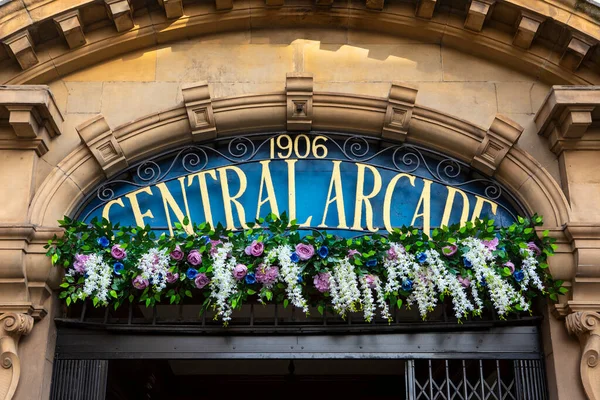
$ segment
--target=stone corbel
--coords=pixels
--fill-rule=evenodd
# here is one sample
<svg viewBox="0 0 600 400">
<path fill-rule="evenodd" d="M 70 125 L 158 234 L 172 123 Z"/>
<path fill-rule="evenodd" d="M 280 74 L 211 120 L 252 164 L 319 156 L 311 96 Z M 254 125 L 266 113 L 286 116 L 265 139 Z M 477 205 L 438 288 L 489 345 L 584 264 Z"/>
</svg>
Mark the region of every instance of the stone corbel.
<svg viewBox="0 0 600 400">
<path fill-rule="evenodd" d="M 108 178 L 127 167 L 128 163 L 119 144 L 110 128 L 102 115 L 98 115 L 90 120 L 76 127 L 78 134 L 89 149 Z"/>
<path fill-rule="evenodd" d="M 193 141 L 202 141 L 216 138 L 217 134 L 216 125 L 213 112 L 213 108 L 208 83 L 206 82 L 193 83 L 195 84 L 185 85 L 182 88 L 182 93 L 190 124 Z"/>
<path fill-rule="evenodd" d="M 600 400 L 600 313 L 591 311 L 577 312 L 567 315 L 566 324 L 568 330 L 571 335 L 577 336 L 580 342 L 582 350 L 582 354 L 580 364 L 580 373 L 584 389 L 589 400 Z"/>
<path fill-rule="evenodd" d="M 312 74 L 300 73 L 288 73 L 286 77 L 287 118 L 287 129 L 291 131 L 308 131 L 312 128 L 313 106 L 313 78 Z"/>
<path fill-rule="evenodd" d="M 582 35 L 572 35 L 562 54 L 560 61 L 560 65 L 573 71 L 577 70 L 589 52 L 594 43 L 592 40 Z"/>
<path fill-rule="evenodd" d="M 33 327 L 33 318 L 28 315 L 17 313 L 6 313 L 0 315 L 0 360 L 1 364 L 0 373 L 0 400 L 9 400 L 13 398 L 19 381 L 21 369 L 20 359 L 18 355 L 18 344 L 21 336 L 29 334 Z"/>
<path fill-rule="evenodd" d="M 34 150 L 40 157 L 48 151 L 48 140 L 61 134 L 63 118 L 48 87 L 41 85 L 26 86 L 0 86 L 0 106 L 4 106 L 9 112 L 9 123 L 13 129 L 15 137 L 4 137 L 0 139 L 0 149 L 26 149 Z"/>
<path fill-rule="evenodd" d="M 545 19 L 539 15 L 521 10 L 519 17 L 516 22 L 516 31 L 512 44 L 526 50 L 530 48 L 533 41 L 539 30 L 539 28 Z"/>
<path fill-rule="evenodd" d="M 431 19 L 433 16 L 437 0 L 418 0 L 415 15 L 420 18 Z"/>
<path fill-rule="evenodd" d="M 64 38 L 71 49 L 79 47 L 85 44 L 86 40 L 80 15 L 79 10 L 75 10 L 59 16 L 54 19 L 60 33 Z"/>
<path fill-rule="evenodd" d="M 489 176 L 493 176 L 506 155 L 511 148 L 518 140 L 524 129 L 520 125 L 506 117 L 501 115 L 497 115 L 492 123 L 479 147 L 471 163 L 472 166 L 485 174 Z"/>
<path fill-rule="evenodd" d="M 118 32 L 126 31 L 132 29 L 134 25 L 133 18 L 133 12 L 131 4 L 129 0 L 104 0 L 107 10 L 109 18 L 113 21 Z"/>
<path fill-rule="evenodd" d="M 383 10 L 384 6 L 385 0 L 366 0 L 366 8 L 368 9 L 380 11 Z"/>
<path fill-rule="evenodd" d="M 34 43 L 28 30 L 25 30 L 14 35 L 3 41 L 3 42 L 10 50 L 10 51 L 14 56 L 23 70 L 25 70 L 36 65 L 39 61 L 34 49 Z"/>
<path fill-rule="evenodd" d="M 472 0 L 467 10 L 467 16 L 464 25 L 465 28 L 472 31 L 479 32 L 482 30 L 484 23 L 489 17 L 494 4 L 495 4 L 495 0 Z"/>
<path fill-rule="evenodd" d="M 169 19 L 173 19 L 181 17 L 183 14 L 183 0 L 158 0 L 159 4 L 165 11 L 166 17 Z"/>
<path fill-rule="evenodd" d="M 388 103 L 384 123 L 382 130 L 382 138 L 387 139 L 393 139 L 399 141 L 405 141 L 408 134 L 408 131 L 418 91 L 414 88 L 403 86 L 393 83 L 391 86 L 388 99 Z"/>
</svg>

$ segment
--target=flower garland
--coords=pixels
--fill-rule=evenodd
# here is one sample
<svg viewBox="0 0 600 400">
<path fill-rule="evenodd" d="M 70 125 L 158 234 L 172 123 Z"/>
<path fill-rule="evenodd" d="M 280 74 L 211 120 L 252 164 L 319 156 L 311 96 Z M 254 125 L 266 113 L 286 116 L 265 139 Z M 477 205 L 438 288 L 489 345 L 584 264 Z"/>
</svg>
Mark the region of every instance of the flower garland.
<svg viewBox="0 0 600 400">
<path fill-rule="evenodd" d="M 535 296 L 544 295 L 554 299 L 566 292 L 561 281 L 554 281 L 548 272 L 547 257 L 553 254 L 554 246 L 546 232 L 539 239 L 533 227 L 542 224 L 541 217 L 534 216 L 532 220 L 520 218 L 518 222 L 508 227 L 498 229 L 490 219 L 435 229 L 429 237 L 412 227 L 393 230 L 387 237 L 376 234 L 349 239 L 321 232 L 302 231 L 284 216 L 272 216 L 248 225 L 250 229 L 236 234 L 205 225 L 193 226 L 194 234 L 188 235 L 181 224 L 175 224 L 175 235 L 158 237 L 148 228 L 115 227 L 105 220 L 88 225 L 68 219 L 60 222 L 66 228 L 63 238 L 56 237 L 46 246 L 53 263 L 64 267 L 66 271 L 60 295 L 68 303 L 89 299 L 97 306 L 112 305 L 116 308 L 125 302 L 141 302 L 148 306 L 161 302 L 179 304 L 189 297 L 201 297 L 204 308 L 212 308 L 225 325 L 231 321 L 233 311 L 252 298 L 264 303 L 275 302 L 293 306 L 308 314 L 311 306 L 323 313 L 327 309 L 343 317 L 362 310 L 366 322 L 378 317 L 391 321 L 394 308 L 416 305 L 422 319 L 448 298 L 458 320 L 480 315 L 487 308 L 493 308 L 501 319 L 511 313 L 529 311 Z"/>
</svg>

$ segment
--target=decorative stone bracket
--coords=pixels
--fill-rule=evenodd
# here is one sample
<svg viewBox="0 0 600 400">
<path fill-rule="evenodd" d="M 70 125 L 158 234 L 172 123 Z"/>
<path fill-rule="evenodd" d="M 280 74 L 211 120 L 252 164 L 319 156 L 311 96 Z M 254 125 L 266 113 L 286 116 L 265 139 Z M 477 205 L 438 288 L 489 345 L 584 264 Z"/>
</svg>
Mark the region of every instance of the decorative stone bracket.
<svg viewBox="0 0 600 400">
<path fill-rule="evenodd" d="M 312 74 L 300 73 L 287 73 L 286 78 L 287 117 L 287 129 L 291 131 L 308 131 L 312 128 L 313 106 L 313 78 Z"/>
<path fill-rule="evenodd" d="M 483 140 L 479 146 L 476 154 L 471 163 L 473 167 L 490 176 L 494 175 L 498 167 L 506 155 L 512 147 L 518 140 L 524 129 L 519 124 L 502 115 L 497 115 L 492 123 Z"/>
<path fill-rule="evenodd" d="M 408 131 L 417 95 L 417 90 L 413 88 L 392 83 L 389 94 L 387 108 L 384 123 L 382 130 L 382 137 L 396 140 L 405 141 L 408 134 Z"/>
<path fill-rule="evenodd" d="M 103 116 L 100 115 L 76 127 L 81 138 L 96 159 L 98 163 L 103 170 L 107 177 L 110 177 L 128 166 L 127 161 L 119 144 Z"/>
<path fill-rule="evenodd" d="M 568 315 L 566 319 L 566 325 L 570 334 L 578 337 L 582 348 L 582 354 L 580 364 L 580 372 L 582 381 L 586 394 L 590 400 L 600 400 L 600 313 L 589 311 L 584 312 L 578 312 Z"/>
<path fill-rule="evenodd" d="M 130 0 L 104 0 L 107 10 L 109 18 L 113 21 L 118 32 L 126 31 L 132 29 L 134 25 L 133 16 L 133 10 L 131 5 Z"/>
<path fill-rule="evenodd" d="M 192 137 L 194 141 L 209 140 L 215 138 L 217 135 L 216 123 L 214 118 L 212 102 L 210 94 L 209 87 L 207 82 L 193 83 L 195 84 L 185 85 L 182 88 L 182 93 L 189 120 L 190 125 L 192 132 Z"/>
<path fill-rule="evenodd" d="M 44 85 L 32 85 L 30 86 L 0 86 L 0 107 L 4 106 L 9 111 L 9 123 L 14 131 L 15 137 L 4 137 L 0 139 L 0 149 L 10 150 L 23 149 L 35 150 L 40 157 L 48 151 L 48 140 L 61 134 L 63 118 L 48 87 Z"/>
<path fill-rule="evenodd" d="M 8 400 L 12 399 L 18 384 L 21 370 L 20 359 L 18 355 L 18 344 L 21 336 L 29 334 L 32 330 L 34 321 L 32 317 L 28 315 L 17 313 L 5 313 L 0 316 L 0 377 L 0 400 Z"/>
</svg>

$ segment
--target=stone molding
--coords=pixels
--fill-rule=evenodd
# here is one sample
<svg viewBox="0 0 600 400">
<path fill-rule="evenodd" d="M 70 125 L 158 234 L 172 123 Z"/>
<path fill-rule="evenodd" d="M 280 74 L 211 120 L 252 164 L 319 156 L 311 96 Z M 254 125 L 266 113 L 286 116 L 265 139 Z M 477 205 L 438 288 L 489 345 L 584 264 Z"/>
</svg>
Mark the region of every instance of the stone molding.
<svg viewBox="0 0 600 400">
<path fill-rule="evenodd" d="M 502 115 L 497 115 L 486 133 L 484 139 L 479 146 L 471 164 L 475 168 L 489 176 L 493 176 L 508 152 L 517 142 L 523 131 L 523 127 L 510 119 Z"/>
<path fill-rule="evenodd" d="M 600 313 L 592 311 L 586 311 L 584 312 L 576 312 L 567 316 L 566 321 L 566 326 L 569 333 L 579 339 L 581 345 L 582 353 L 580 364 L 580 373 L 584 389 L 589 400 L 600 400 L 600 394 Z"/>
<path fill-rule="evenodd" d="M 385 117 L 385 121 L 382 130 L 382 137 L 404 142 L 407 136 L 417 95 L 417 89 L 393 83 L 391 86 L 388 98 L 388 103 Z"/>
<path fill-rule="evenodd" d="M 18 354 L 18 344 L 21 336 L 29 334 L 33 327 L 33 318 L 28 315 L 17 313 L 5 313 L 0 315 L 0 360 L 1 364 L 0 373 L 0 400 L 11 400 L 15 393 L 19 381 L 21 370 L 20 358 Z"/>
<path fill-rule="evenodd" d="M 313 78 L 312 74 L 302 73 L 287 73 L 286 78 L 287 124 L 287 130 L 294 131 L 306 131 L 310 130 L 312 126 L 313 106 Z"/>
<path fill-rule="evenodd" d="M 107 178 L 124 169 L 128 166 L 127 161 L 119 144 L 104 117 L 100 115 L 91 119 L 76 127 L 78 133 L 82 140 L 89 149 L 104 172 Z"/>
<path fill-rule="evenodd" d="M 0 149 L 10 150 L 23 149 L 34 150 L 40 157 L 48 151 L 48 141 L 61 134 L 63 118 L 48 87 L 44 85 L 33 86 L 0 86 L 0 107 L 5 107 L 9 113 L 9 122 L 14 132 L 15 137 L 3 137 L 0 141 Z"/>
<path fill-rule="evenodd" d="M 192 133 L 192 139 L 195 141 L 200 141 L 212 139 L 217 136 L 217 130 L 213 112 L 212 101 L 207 81 L 198 83 L 185 85 L 182 88 L 182 93 Z"/>
<path fill-rule="evenodd" d="M 278 27 L 298 27 L 299 18 L 307 27 L 338 28 L 358 27 L 396 35 L 401 32 L 419 39 L 442 41 L 453 48 L 466 49 L 473 54 L 502 61 L 530 73 L 534 70 L 550 81 L 560 81 L 572 84 L 589 84 L 600 83 L 599 65 L 600 59 L 594 50 L 600 35 L 598 25 L 583 14 L 539 0 L 499 0 L 504 8 L 510 8 L 514 21 L 494 21 L 507 25 L 505 31 L 485 27 L 493 10 L 492 0 L 472 0 L 468 12 L 461 16 L 435 5 L 435 0 L 418 0 L 412 11 L 413 17 L 391 6 L 377 12 L 383 5 L 382 0 L 365 0 L 365 4 L 353 3 L 351 7 L 337 7 L 326 2 L 317 3 L 307 0 L 305 4 L 294 3 L 285 7 L 273 7 L 284 3 L 278 0 L 266 1 L 265 5 L 233 4 L 233 0 L 215 0 L 215 4 L 192 9 L 180 16 L 180 0 L 161 0 L 165 10 L 149 8 L 134 17 L 129 0 L 105 0 L 107 16 L 116 26 L 116 31 L 81 36 L 81 29 L 76 26 L 70 32 L 78 39 L 66 39 L 71 48 L 67 48 L 61 43 L 39 43 L 39 37 L 28 34 L 49 18 L 59 18 L 66 13 L 79 11 L 79 25 L 102 26 L 102 21 L 92 20 L 86 22 L 87 8 L 97 3 L 89 0 L 79 2 L 77 7 L 68 8 L 55 0 L 49 0 L 36 8 L 34 15 L 45 15 L 42 19 L 30 17 L 29 5 L 19 10 L 29 18 L 4 18 L 0 25 L 0 39 L 9 50 L 11 45 L 19 56 L 20 68 L 16 68 L 11 60 L 0 60 L 4 83 L 23 84 L 54 80 L 80 69 L 123 53 L 178 40 L 185 40 L 202 33 L 216 33 L 236 30 L 269 28 L 276 19 Z M 553 30 L 557 32 L 553 37 L 564 37 L 561 33 L 566 28 L 571 41 L 537 40 L 537 17 L 544 20 L 544 31 Z M 35 49 L 37 45 L 44 45 L 44 57 L 38 59 Z M 59 34 L 69 27 L 56 26 Z M 84 40 L 86 44 L 76 47 L 71 47 Z M 414 7 L 407 3 L 401 7 Z M 78 24 L 72 17 L 70 23 Z"/>
</svg>

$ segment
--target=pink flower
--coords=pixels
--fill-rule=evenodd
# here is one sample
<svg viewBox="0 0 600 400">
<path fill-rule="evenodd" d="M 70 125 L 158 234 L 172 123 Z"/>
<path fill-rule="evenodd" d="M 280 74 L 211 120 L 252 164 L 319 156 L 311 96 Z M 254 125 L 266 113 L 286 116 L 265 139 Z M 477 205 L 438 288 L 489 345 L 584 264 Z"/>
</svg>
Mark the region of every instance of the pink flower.
<svg viewBox="0 0 600 400">
<path fill-rule="evenodd" d="M 166 279 L 167 283 L 172 283 L 176 282 L 179 278 L 179 274 L 177 273 L 173 273 L 169 271 L 169 272 L 166 273 Z"/>
<path fill-rule="evenodd" d="M 541 255 L 541 249 L 533 242 L 528 242 L 527 244 L 527 248 L 535 253 L 536 257 L 537 256 Z"/>
<path fill-rule="evenodd" d="M 329 291 L 330 287 L 330 279 L 331 277 L 330 273 L 319 273 L 313 277 L 313 282 L 317 290 L 322 293 Z"/>
<path fill-rule="evenodd" d="M 75 271 L 81 274 L 85 273 L 86 269 L 85 264 L 89 258 L 91 256 L 87 255 L 77 254 L 75 256 L 75 260 L 73 264 Z"/>
<path fill-rule="evenodd" d="M 483 245 L 489 249 L 491 251 L 495 251 L 497 247 L 499 242 L 498 238 L 495 238 L 489 241 L 484 240 L 482 241 Z"/>
<path fill-rule="evenodd" d="M 202 261 L 202 257 L 198 250 L 192 250 L 188 255 L 187 260 L 191 265 L 195 266 L 199 265 Z"/>
<path fill-rule="evenodd" d="M 449 257 L 453 255 L 457 252 L 458 247 L 455 245 L 449 245 L 442 248 L 442 254 Z"/>
<path fill-rule="evenodd" d="M 273 266 L 266 268 L 260 265 L 255 274 L 256 280 L 261 283 L 265 285 L 271 285 L 276 282 L 277 278 L 279 274 L 279 270 L 277 266 Z"/>
<path fill-rule="evenodd" d="M 313 246 L 309 244 L 307 245 L 308 244 L 298 243 L 295 248 L 296 252 L 301 260 L 308 260 L 314 256 L 315 251 Z"/>
<path fill-rule="evenodd" d="M 118 245 L 114 245 L 111 249 L 111 253 L 112 257 L 118 260 L 121 260 L 125 258 L 126 256 L 127 255 L 125 250 L 120 247 L 120 245 L 116 244 Z"/>
<path fill-rule="evenodd" d="M 387 257 L 389 260 L 393 260 L 397 259 L 398 255 L 396 251 L 393 247 L 390 247 L 387 251 Z"/>
<path fill-rule="evenodd" d="M 241 264 L 238 264 L 234 267 L 233 272 L 233 276 L 238 280 L 240 280 L 244 278 L 247 274 L 248 269 L 245 265 Z"/>
<path fill-rule="evenodd" d="M 467 278 L 463 278 L 462 276 L 458 276 L 458 280 L 464 288 L 469 288 L 470 286 L 470 280 Z"/>
<path fill-rule="evenodd" d="M 224 243 L 220 240 L 210 240 L 211 248 L 210 253 L 211 255 L 215 255 L 217 252 L 217 246 Z"/>
<path fill-rule="evenodd" d="M 175 249 L 170 253 L 170 256 L 173 260 L 180 261 L 182 260 L 184 256 L 184 252 L 181 249 L 179 245 L 176 245 Z"/>
<path fill-rule="evenodd" d="M 264 243 L 254 240 L 250 245 L 245 248 L 245 252 L 247 255 L 251 255 L 257 257 L 263 254 L 264 250 Z"/>
<path fill-rule="evenodd" d="M 200 273 L 194 278 L 195 285 L 198 289 L 202 289 L 203 288 L 208 284 L 210 283 L 210 279 L 207 277 L 205 273 Z"/>
<path fill-rule="evenodd" d="M 365 276 L 365 280 L 367 284 L 370 289 L 375 289 L 377 277 L 376 277 L 373 275 L 370 274 Z"/>
<path fill-rule="evenodd" d="M 137 276 L 137 277 L 133 279 L 132 283 L 135 288 L 141 290 L 142 290 L 148 287 L 149 285 L 149 281 L 141 276 Z"/>
<path fill-rule="evenodd" d="M 348 254 L 347 255 L 348 257 L 352 257 L 356 255 L 359 256 L 361 256 L 361 253 L 357 250 L 353 249 L 349 249 L 351 250 L 348 250 Z"/>
<path fill-rule="evenodd" d="M 509 268 L 511 272 L 511 274 L 514 273 L 515 269 L 515 265 L 511 262 L 509 261 L 502 265 L 505 267 Z"/>
</svg>

